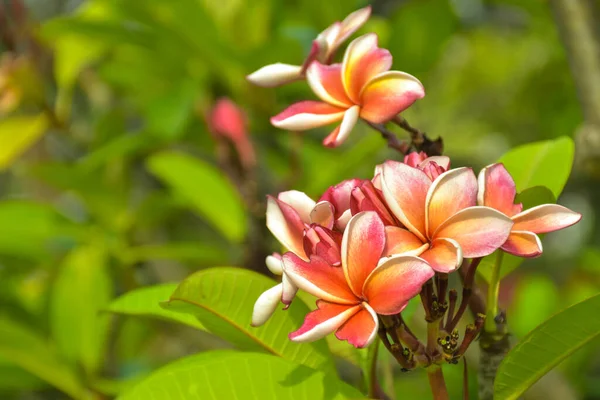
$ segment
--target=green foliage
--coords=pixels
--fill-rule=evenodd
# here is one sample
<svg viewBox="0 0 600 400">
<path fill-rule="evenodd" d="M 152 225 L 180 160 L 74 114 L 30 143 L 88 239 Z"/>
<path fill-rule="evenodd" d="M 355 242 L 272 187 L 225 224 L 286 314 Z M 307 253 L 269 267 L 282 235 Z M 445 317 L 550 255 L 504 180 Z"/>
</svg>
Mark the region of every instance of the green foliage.
<svg viewBox="0 0 600 400">
<path fill-rule="evenodd" d="M 79 381 L 74 369 L 65 362 L 52 346 L 41 336 L 31 329 L 17 322 L 3 317 L 0 321 L 0 356 L 54 386 L 75 399 L 82 399 L 85 393 L 85 389 Z"/>
<path fill-rule="evenodd" d="M 239 398 L 272 400 L 287 399 L 323 399 L 356 399 L 363 398 L 361 393 L 324 371 L 314 370 L 302 365 L 264 354 L 242 353 L 227 351 L 213 351 L 184 358 L 162 368 L 118 398 L 120 400 L 140 400 L 155 396 L 160 392 L 161 399 L 170 400 L 207 399 L 215 400 Z"/>
<path fill-rule="evenodd" d="M 228 239 L 235 242 L 243 240 L 246 230 L 246 218 L 243 205 L 239 196 L 231 184 L 220 171 L 203 161 L 181 153 L 165 152 L 151 156 L 147 162 L 148 169 L 173 189 L 176 194 L 183 197 L 189 204 L 191 208 L 208 221 Z"/>
<path fill-rule="evenodd" d="M 276 284 L 272 280 L 254 272 L 238 268 L 219 267 L 197 272 L 183 281 L 172 295 L 169 301 L 163 304 L 166 309 L 195 315 L 208 331 L 231 342 L 241 349 L 253 351 L 261 351 L 282 357 L 313 368 L 332 369 L 331 356 L 324 341 L 319 341 L 312 343 L 296 343 L 289 340 L 286 334 L 299 328 L 309 309 L 301 302 L 294 302 L 287 311 L 277 310 L 265 325 L 257 328 L 250 326 L 253 304 L 260 294 Z"/>
<path fill-rule="evenodd" d="M 178 285 L 166 283 L 162 284 L 138 289 L 129 292 L 112 301 L 106 308 L 106 310 L 116 314 L 135 316 L 140 316 L 153 317 L 188 325 L 195 328 L 204 330 L 205 329 L 198 319 L 191 315 L 174 312 L 162 308 L 159 304 L 168 300 L 171 295 L 176 289 Z"/>
<path fill-rule="evenodd" d="M 600 320 L 596 317 L 600 311 L 600 294 L 573 306 L 555 315 L 536 328 L 520 341 L 509 353 L 500 366 L 495 381 L 495 397 L 508 400 L 516 399 L 545 374 L 574 352 L 593 340 L 600 334 Z"/>
<path fill-rule="evenodd" d="M 100 315 L 100 311 L 108 305 L 113 294 L 112 281 L 108 273 L 107 256 L 104 249 L 94 245 L 89 245 L 76 248 L 68 255 L 61 266 L 52 291 L 50 313 L 52 334 L 62 355 L 75 364 L 80 363 L 88 375 L 95 375 L 104 360 L 104 355 L 110 321 L 107 315 Z"/>
</svg>

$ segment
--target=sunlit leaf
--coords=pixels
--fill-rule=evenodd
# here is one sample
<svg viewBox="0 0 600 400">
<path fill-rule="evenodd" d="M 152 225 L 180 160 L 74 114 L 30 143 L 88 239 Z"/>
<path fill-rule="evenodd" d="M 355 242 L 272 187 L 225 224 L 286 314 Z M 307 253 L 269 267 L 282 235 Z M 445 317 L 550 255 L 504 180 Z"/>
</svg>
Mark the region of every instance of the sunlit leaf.
<svg viewBox="0 0 600 400">
<path fill-rule="evenodd" d="M 494 386 L 494 398 L 509 400 L 517 399 L 532 385 L 553 368 L 577 350 L 600 335 L 600 318 L 596 318 L 600 311 L 600 295 L 596 295 L 553 316 L 522 339 L 508 354 L 499 367 Z"/>
<path fill-rule="evenodd" d="M 43 114 L 31 116 L 16 116 L 0 119 L 0 171 L 8 167 L 25 151 L 39 140 L 49 126 L 48 118 Z"/>
<path fill-rule="evenodd" d="M 67 256 L 60 269 L 52 290 L 51 305 L 50 311 L 52 334 L 62 354 L 73 362 L 80 362 L 88 374 L 93 375 L 101 365 L 103 360 L 109 324 L 109 315 L 103 315 L 99 312 L 108 305 L 112 296 L 112 283 L 107 270 L 107 256 L 102 248 L 92 245 L 77 247 Z"/>
<path fill-rule="evenodd" d="M 46 341 L 33 330 L 14 321 L 2 317 L 0 321 L 0 356 L 54 386 L 74 398 L 83 398 L 85 390 L 75 373 L 58 355 Z"/>
<path fill-rule="evenodd" d="M 514 179 L 518 192 L 536 186 L 545 186 L 553 193 L 555 198 L 559 197 L 566 183 L 571 171 L 574 155 L 574 143 L 570 137 L 563 137 L 556 139 L 531 143 L 516 147 L 503 155 L 499 161 L 503 163 Z"/>
<path fill-rule="evenodd" d="M 0 392 L 5 391 L 38 390 L 45 387 L 48 387 L 48 384 L 39 378 L 13 363 L 1 358 L 0 359 Z"/>
<path fill-rule="evenodd" d="M 241 349 L 266 352 L 315 368 L 325 366 L 331 368 L 331 356 L 324 340 L 311 343 L 296 343 L 288 340 L 288 334 L 300 327 L 309 309 L 300 301 L 294 301 L 288 310 L 277 310 L 265 325 L 257 328 L 250 326 L 252 312 L 254 303 L 263 292 L 276 284 L 273 280 L 254 272 L 239 268 L 217 267 L 195 273 L 182 282 L 172 295 L 169 302 L 164 304 L 167 310 L 174 310 L 194 314 L 210 332 L 231 342 Z"/>
<path fill-rule="evenodd" d="M 190 203 L 191 207 L 216 228 L 228 239 L 238 242 L 244 238 L 246 229 L 246 217 L 241 199 L 230 182 L 219 170 L 203 161 L 182 153 L 168 152 L 163 152 L 151 156 L 147 162 L 148 169 Z"/>
<path fill-rule="evenodd" d="M 359 392 L 330 374 L 266 354 L 233 352 L 234 351 L 211 351 L 181 359 L 162 368 L 118 398 L 120 400 L 145 400 L 153 398 L 168 400 L 184 400 L 199 399 L 208 400 L 241 399 L 279 400 L 283 399 L 296 400 L 320 400 L 360 399 L 365 397 Z"/>
<path fill-rule="evenodd" d="M 127 293 L 112 301 L 108 306 L 106 310 L 116 314 L 153 317 L 175 322 L 182 323 L 198 329 L 204 329 L 203 325 L 194 316 L 187 314 L 179 313 L 167 310 L 159 306 L 159 303 L 167 301 L 176 289 L 178 285 L 174 283 L 166 283 L 158 285 L 136 289 Z"/>
</svg>

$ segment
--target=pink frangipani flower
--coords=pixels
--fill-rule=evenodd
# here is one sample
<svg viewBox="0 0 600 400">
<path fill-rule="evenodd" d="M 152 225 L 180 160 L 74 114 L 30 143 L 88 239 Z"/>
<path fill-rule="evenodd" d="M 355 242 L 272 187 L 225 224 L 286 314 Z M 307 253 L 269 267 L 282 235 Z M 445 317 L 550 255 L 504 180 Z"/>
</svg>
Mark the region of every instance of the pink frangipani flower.
<svg viewBox="0 0 600 400">
<path fill-rule="evenodd" d="M 317 305 L 318 309 L 308 314 L 301 328 L 289 335 L 290 339 L 298 342 L 313 341 L 335 332 L 338 339 L 347 341 L 356 347 L 364 347 L 369 345 L 377 334 L 379 324 L 377 314 L 392 315 L 402 311 L 410 299 L 419 293 L 423 284 L 433 276 L 434 272 L 424 260 L 414 256 L 397 256 L 386 259 L 379 263 L 385 244 L 385 232 L 383 224 L 375 212 L 363 212 L 353 216 L 344 232 L 341 249 L 341 268 L 332 266 L 319 256 L 313 256 L 307 262 L 291 252 L 283 255 L 284 268 L 290 279 L 300 288 L 318 298 Z"/>
<path fill-rule="evenodd" d="M 522 211 L 522 204 L 514 204 L 516 193 L 515 182 L 502 163 L 497 163 L 482 169 L 478 177 L 479 189 L 478 204 L 493 208 L 511 218 L 514 224 L 507 240 L 500 248 L 506 252 L 521 257 L 535 257 L 541 255 L 543 251 L 542 244 L 537 234 L 552 232 L 568 227 L 578 222 L 582 218 L 580 214 L 560 205 L 554 204 L 544 204 Z"/>
<path fill-rule="evenodd" d="M 339 122 L 339 126 L 323 140 L 324 146 L 335 147 L 340 145 L 348 136 L 359 118 L 374 123 L 387 122 L 425 95 L 424 89 L 420 81 L 412 75 L 398 71 L 389 71 L 392 64 L 392 56 L 388 50 L 378 48 L 376 34 L 367 34 L 354 40 L 347 48 L 342 64 L 324 65 L 315 60 L 307 69 L 307 80 L 313 91 L 322 101 L 303 101 L 292 105 L 270 120 L 273 125 L 280 128 L 295 131 L 301 131 Z"/>
<path fill-rule="evenodd" d="M 267 87 L 274 87 L 283 85 L 298 80 L 303 79 L 308 66 L 315 60 L 325 64 L 329 64 L 340 45 L 345 41 L 367 21 L 371 13 L 371 7 L 367 6 L 350 14 L 342 21 L 335 22 L 319 34 L 312 44 L 311 51 L 301 66 L 279 63 L 267 65 L 247 76 L 247 80 L 258 86 Z"/>
<path fill-rule="evenodd" d="M 362 181 L 359 180 L 348 180 L 328 189 L 317 203 L 304 193 L 293 190 L 280 193 L 277 197 L 267 196 L 267 227 L 281 244 L 287 249 L 308 262 L 310 255 L 318 255 L 334 265 L 339 265 L 339 243 L 341 239 L 341 233 L 332 229 L 343 230 L 350 217 L 349 212 L 350 194 L 352 189 Z M 258 326 L 264 324 L 273 313 L 280 301 L 288 308 L 299 289 L 289 280 L 281 263 L 281 256 L 276 253 L 266 258 L 266 265 L 273 274 L 282 276 L 282 282 L 266 291 L 258 298 L 255 304 L 252 320 L 252 326 Z"/>
<path fill-rule="evenodd" d="M 476 258 L 489 255 L 503 244 L 508 237 L 512 226 L 512 220 L 494 208 L 476 206 L 478 186 L 476 177 L 470 168 L 456 168 L 437 175 L 438 168 L 434 165 L 425 165 L 421 168 L 414 168 L 404 163 L 392 161 L 388 161 L 382 165 L 381 180 L 382 192 L 389 208 L 404 228 L 393 226 L 386 226 L 387 244 L 385 254 L 390 255 L 403 253 L 417 255 L 428 261 L 435 271 L 446 273 L 456 270 L 460 265 L 463 258 Z M 427 163 L 436 163 L 431 160 Z"/>
</svg>

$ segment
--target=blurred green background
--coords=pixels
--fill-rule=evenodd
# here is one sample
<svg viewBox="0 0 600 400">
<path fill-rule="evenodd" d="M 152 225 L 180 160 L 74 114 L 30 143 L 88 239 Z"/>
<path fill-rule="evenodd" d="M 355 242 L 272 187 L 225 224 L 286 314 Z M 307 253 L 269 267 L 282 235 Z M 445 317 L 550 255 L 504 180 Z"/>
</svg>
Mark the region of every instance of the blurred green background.
<svg viewBox="0 0 600 400">
<path fill-rule="evenodd" d="M 196 270 L 211 266 L 244 266 L 267 274 L 263 257 L 279 248 L 264 226 L 264 196 L 294 187 L 317 198 L 327 187 L 350 177 L 369 178 L 375 165 L 398 154 L 386 149 L 384 141 L 364 124 L 357 127 L 344 145 L 331 151 L 320 144 L 329 127 L 295 135 L 273 128 L 268 119 L 294 101 L 315 98 L 303 81 L 276 89 L 253 88 L 244 77 L 264 65 L 280 61 L 300 65 L 319 31 L 354 10 L 372 3 L 374 15 L 359 32 L 375 31 L 394 57 L 394 68 L 417 76 L 425 85 L 427 95 L 403 114 L 409 122 L 433 137 L 442 136 L 454 166 L 470 165 L 477 169 L 493 162 L 514 145 L 563 136 L 573 137 L 577 145 L 574 171 L 559 202 L 585 216 L 580 224 L 544 238 L 544 256 L 526 262 L 503 280 L 501 305 L 508 310 L 508 319 L 515 341 L 559 310 L 600 290 L 600 227 L 595 218 L 600 211 L 599 110 L 592 101 L 600 95 L 593 69 L 598 37 L 587 38 L 580 29 L 600 25 L 592 12 L 582 18 L 560 6 L 569 1 L 515 0 L 384 0 L 378 1 L 248 0 L 34 0 L 26 1 L 0 0 L 0 302 L 0 399 L 63 399 L 71 384 L 66 369 L 98 399 L 110 398 L 151 370 L 185 354 L 229 345 L 211 335 L 151 319 L 117 316 L 104 312 L 111 300 L 137 287 L 164 282 L 177 282 Z M 563 364 L 529 392 L 530 399 L 600 399 L 600 347 L 593 343 Z M 258 162 L 254 168 L 240 169 L 234 146 L 212 133 L 206 120 L 215 101 L 224 95 L 243 108 Z M 421 372 L 402 374 L 389 356 L 382 359 L 383 387 L 404 398 L 428 398 L 428 389 Z M 461 394 L 462 366 L 448 366 L 447 379 L 455 399 Z M 357 380 L 356 366 L 339 361 L 343 378 Z M 475 368 L 477 345 L 469 351 L 470 368 Z M 65 381 L 60 390 L 47 382 Z M 599 4 L 581 0 L 581 8 Z M 580 58 L 591 53 L 591 63 Z"/>
</svg>

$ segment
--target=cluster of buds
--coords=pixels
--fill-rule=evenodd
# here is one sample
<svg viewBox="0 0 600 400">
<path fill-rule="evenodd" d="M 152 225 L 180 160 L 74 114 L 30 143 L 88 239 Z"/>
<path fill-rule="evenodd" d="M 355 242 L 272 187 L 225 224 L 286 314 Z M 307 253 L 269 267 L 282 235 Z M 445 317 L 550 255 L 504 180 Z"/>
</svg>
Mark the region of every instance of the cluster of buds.
<svg viewBox="0 0 600 400">
<path fill-rule="evenodd" d="M 267 258 L 267 265 L 272 272 L 282 276 L 282 282 L 262 295 L 255 304 L 253 318 L 255 327 L 265 322 L 281 301 L 287 309 L 299 288 L 317 297 L 317 309 L 308 314 L 303 325 L 289 336 L 292 341 L 313 341 L 331 333 L 359 348 L 368 346 L 378 334 L 407 369 L 441 360 L 453 362 L 463 353 L 482 325 L 483 319 L 479 318 L 469 327 L 460 345 L 455 328 L 459 314 L 454 315 L 455 290 L 447 292 L 448 274 L 468 264 L 472 275 L 480 259 L 498 250 L 522 257 L 536 257 L 542 253 L 542 246 L 537 234 L 562 229 L 578 222 L 582 215 L 559 205 L 547 203 L 522 212 L 522 204 L 514 204 L 516 194 L 515 183 L 502 164 L 494 164 L 483 169 L 477 178 L 471 168 L 450 168 L 450 160 L 445 156 L 428 157 L 423 153 L 411 153 L 404 158 L 404 162 L 388 161 L 376 167 L 373 180 L 351 179 L 329 188 L 317 202 L 299 191 L 289 191 L 268 199 L 267 227 L 288 251 L 284 255 L 275 254 Z M 421 293 L 427 321 L 441 326 L 435 349 L 424 347 L 402 320 L 401 313 L 411 299 Z M 441 323 L 448 310 L 447 323 Z M 388 333 L 396 343 L 389 343 Z M 451 311 L 446 299 L 448 293 Z"/>
<path fill-rule="evenodd" d="M 270 87 L 305 78 L 314 93 L 321 101 L 308 100 L 295 103 L 271 119 L 273 126 L 292 131 L 301 131 L 340 122 L 338 126 L 324 139 L 323 144 L 329 147 L 337 147 L 346 140 L 360 118 L 370 124 L 381 124 L 391 120 L 425 95 L 423 86 L 417 78 L 404 72 L 390 70 L 392 63 L 392 56 L 388 50 L 379 48 L 377 35 L 371 33 L 361 36 L 350 43 L 345 52 L 342 63 L 332 63 L 339 45 L 367 21 L 371 11 L 368 7 L 350 14 L 344 21 L 335 23 L 323 31 L 313 43 L 312 50 L 302 66 L 295 66 L 279 63 L 266 66 L 251 74 L 246 78 L 251 82 L 260 86 Z"/>
</svg>

